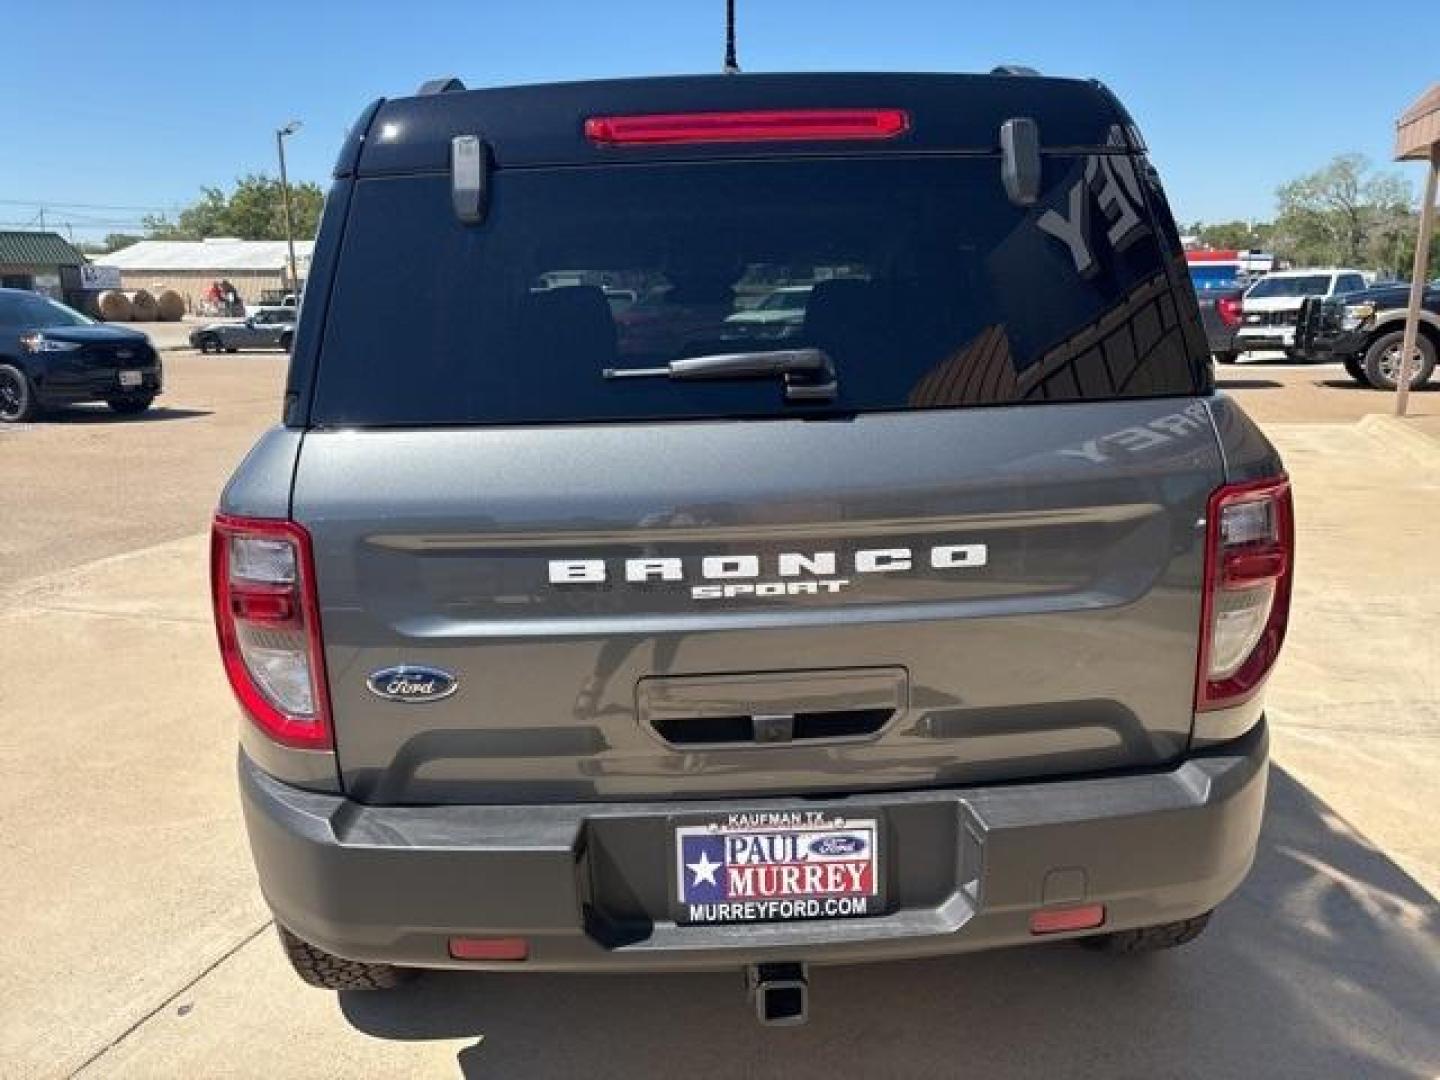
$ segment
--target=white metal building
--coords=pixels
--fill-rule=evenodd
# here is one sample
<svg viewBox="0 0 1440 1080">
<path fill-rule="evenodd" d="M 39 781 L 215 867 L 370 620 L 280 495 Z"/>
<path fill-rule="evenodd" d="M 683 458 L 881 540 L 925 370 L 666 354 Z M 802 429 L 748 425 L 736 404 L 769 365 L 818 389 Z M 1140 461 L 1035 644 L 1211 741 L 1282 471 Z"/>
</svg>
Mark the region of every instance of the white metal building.
<svg viewBox="0 0 1440 1080">
<path fill-rule="evenodd" d="M 286 241 L 251 241 L 229 238 L 216 238 L 194 241 L 144 240 L 110 254 L 93 257 L 94 263 L 119 268 L 122 288 L 126 290 L 146 289 L 154 293 L 171 288 L 185 298 L 189 310 L 194 311 L 212 282 L 228 279 L 248 306 L 258 303 L 265 291 L 294 290 L 289 271 Z M 314 242 L 297 240 L 294 245 L 300 281 L 306 279 Z"/>
</svg>

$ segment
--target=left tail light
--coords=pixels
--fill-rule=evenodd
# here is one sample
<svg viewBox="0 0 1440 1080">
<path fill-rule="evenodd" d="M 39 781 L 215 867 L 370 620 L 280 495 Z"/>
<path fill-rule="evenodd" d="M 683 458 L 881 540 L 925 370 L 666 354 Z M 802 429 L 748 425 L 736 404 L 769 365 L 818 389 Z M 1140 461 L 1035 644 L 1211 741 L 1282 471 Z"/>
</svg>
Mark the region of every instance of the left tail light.
<svg viewBox="0 0 1440 1080">
<path fill-rule="evenodd" d="M 1195 706 L 1199 712 L 1235 706 L 1255 696 L 1278 658 L 1288 623 L 1294 560 L 1294 530 L 1292 498 L 1288 479 L 1282 478 L 1226 485 L 1212 493 L 1208 506 L 1202 619 Z"/>
<path fill-rule="evenodd" d="M 1237 297 L 1226 297 L 1218 300 L 1216 306 L 1220 321 L 1227 327 L 1236 327 L 1241 323 L 1242 315 L 1242 300 Z"/>
<path fill-rule="evenodd" d="M 283 745 L 306 749 L 333 749 L 333 741 L 319 621 L 312 550 L 308 531 L 293 522 L 216 514 L 212 532 L 212 598 L 222 660 L 231 685 L 247 717 L 268 737 Z"/>
</svg>

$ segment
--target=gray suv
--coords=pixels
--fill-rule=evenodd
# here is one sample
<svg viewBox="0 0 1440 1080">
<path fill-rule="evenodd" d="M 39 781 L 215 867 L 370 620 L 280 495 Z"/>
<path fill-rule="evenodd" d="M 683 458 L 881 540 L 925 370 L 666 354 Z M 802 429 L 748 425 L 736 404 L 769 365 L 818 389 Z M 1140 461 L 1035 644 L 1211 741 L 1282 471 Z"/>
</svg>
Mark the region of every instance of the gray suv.
<svg viewBox="0 0 1440 1080">
<path fill-rule="evenodd" d="M 258 877 L 297 972 L 323 988 L 388 987 L 424 968 L 568 971 L 745 970 L 762 1021 L 803 1020 L 809 965 L 918 957 L 1062 938 L 1131 953 L 1188 942 L 1248 873 L 1261 821 L 1268 758 L 1262 694 L 1285 633 L 1291 589 L 1293 514 L 1282 462 L 1254 424 L 1213 386 L 1208 348 L 1175 226 L 1135 125 L 1101 84 L 1004 72 L 988 75 L 798 75 L 661 78 L 465 91 L 456 81 L 366 109 L 341 151 L 322 220 L 279 425 L 264 435 L 226 487 L 214 527 L 213 584 L 222 660 L 243 710 L 239 782 Z M 741 282 L 811 287 L 784 342 L 735 339 Z M 639 298 L 622 312 L 606 301 L 619 289 Z"/>
</svg>

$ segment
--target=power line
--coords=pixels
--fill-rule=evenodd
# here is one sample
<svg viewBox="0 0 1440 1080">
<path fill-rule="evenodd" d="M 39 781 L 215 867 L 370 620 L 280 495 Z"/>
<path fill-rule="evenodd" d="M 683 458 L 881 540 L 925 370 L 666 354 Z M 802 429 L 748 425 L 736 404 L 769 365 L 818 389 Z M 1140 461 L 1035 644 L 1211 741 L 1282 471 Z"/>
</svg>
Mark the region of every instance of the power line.
<svg viewBox="0 0 1440 1080">
<path fill-rule="evenodd" d="M 101 204 L 43 200 L 0 199 L 0 205 L 60 209 L 77 209 L 149 212 L 165 212 L 184 208 L 182 204 L 174 203 L 167 205 L 135 205 Z"/>
</svg>

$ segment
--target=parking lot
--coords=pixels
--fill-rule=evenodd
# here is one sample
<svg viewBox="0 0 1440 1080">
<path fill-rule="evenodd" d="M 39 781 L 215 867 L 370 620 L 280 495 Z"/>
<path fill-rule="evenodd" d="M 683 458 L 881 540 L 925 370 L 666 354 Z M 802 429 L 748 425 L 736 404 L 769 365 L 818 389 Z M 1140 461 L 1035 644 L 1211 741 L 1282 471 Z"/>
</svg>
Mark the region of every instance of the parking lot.
<svg viewBox="0 0 1440 1080">
<path fill-rule="evenodd" d="M 10 986 L 0 1018 L 0 1075 L 233 1076 L 319 1076 L 632 1076 L 673 1070 L 699 1076 L 1057 1076 L 1437 1076 L 1440 1068 L 1440 722 L 1440 585 L 1432 571 L 1440 522 L 1440 391 L 1413 395 L 1410 422 L 1389 421 L 1390 396 L 1356 387 L 1338 367 L 1248 363 L 1220 369 L 1221 381 L 1278 443 L 1295 482 L 1300 566 L 1290 642 L 1270 694 L 1274 759 L 1267 824 L 1255 870 L 1200 943 L 1174 954 L 1127 961 L 1063 946 L 813 973 L 812 1022 L 790 1030 L 760 1029 L 747 1009 L 740 973 L 651 977 L 430 975 L 396 996 L 335 995 L 302 987 L 284 963 L 253 881 L 233 783 L 235 710 L 215 656 L 206 577 L 206 531 L 221 483 L 257 433 L 278 417 L 285 358 L 272 352 L 205 358 L 187 350 L 167 353 L 168 392 L 146 416 L 122 421 L 98 406 L 0 433 L 0 756 L 8 781 L 0 791 L 0 906 L 9 922 L 0 953 Z"/>
</svg>

